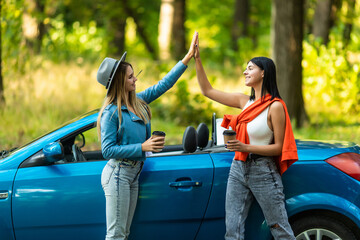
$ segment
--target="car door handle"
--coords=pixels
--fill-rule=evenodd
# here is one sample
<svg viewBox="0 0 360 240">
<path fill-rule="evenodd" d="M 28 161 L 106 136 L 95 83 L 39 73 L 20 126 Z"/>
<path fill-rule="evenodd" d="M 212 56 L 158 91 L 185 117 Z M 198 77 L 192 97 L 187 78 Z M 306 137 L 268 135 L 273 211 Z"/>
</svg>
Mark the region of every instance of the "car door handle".
<svg viewBox="0 0 360 240">
<path fill-rule="evenodd" d="M 0 199 L 7 199 L 8 197 L 8 192 L 7 191 L 5 192 L 0 191 Z"/>
<path fill-rule="evenodd" d="M 170 182 L 169 185 L 171 187 L 181 188 L 182 187 L 197 187 L 202 186 L 202 182 L 198 181 L 179 181 L 175 182 Z"/>
</svg>

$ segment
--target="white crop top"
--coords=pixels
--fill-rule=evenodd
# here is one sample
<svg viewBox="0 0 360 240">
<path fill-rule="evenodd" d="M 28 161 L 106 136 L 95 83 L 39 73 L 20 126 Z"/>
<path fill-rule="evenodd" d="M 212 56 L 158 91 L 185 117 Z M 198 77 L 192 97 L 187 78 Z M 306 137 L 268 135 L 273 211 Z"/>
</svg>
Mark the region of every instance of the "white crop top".
<svg viewBox="0 0 360 240">
<path fill-rule="evenodd" d="M 273 132 L 269 127 L 267 121 L 267 120 L 269 108 L 268 106 L 262 113 L 260 113 L 257 117 L 247 124 L 247 131 L 251 145 L 269 145 L 273 140 Z M 249 100 L 244 107 L 244 109 L 251 105 L 254 101 L 253 100 Z"/>
</svg>

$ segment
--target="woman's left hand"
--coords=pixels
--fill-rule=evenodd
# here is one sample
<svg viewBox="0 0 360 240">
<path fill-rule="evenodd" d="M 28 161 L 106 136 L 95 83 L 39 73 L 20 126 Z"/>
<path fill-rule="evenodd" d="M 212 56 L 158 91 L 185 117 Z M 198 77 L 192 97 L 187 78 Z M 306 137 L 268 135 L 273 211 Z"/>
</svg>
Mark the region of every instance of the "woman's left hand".
<svg viewBox="0 0 360 240">
<path fill-rule="evenodd" d="M 226 148 L 231 151 L 246 152 L 246 148 L 248 145 L 243 143 L 238 140 L 231 140 L 226 143 L 225 144 L 225 148 Z"/>
<path fill-rule="evenodd" d="M 195 46 L 197 42 L 198 37 L 198 33 L 196 30 L 193 35 L 192 41 L 189 48 L 188 52 L 182 60 L 183 64 L 186 65 L 187 65 L 193 56 L 194 56 L 196 47 Z"/>
</svg>

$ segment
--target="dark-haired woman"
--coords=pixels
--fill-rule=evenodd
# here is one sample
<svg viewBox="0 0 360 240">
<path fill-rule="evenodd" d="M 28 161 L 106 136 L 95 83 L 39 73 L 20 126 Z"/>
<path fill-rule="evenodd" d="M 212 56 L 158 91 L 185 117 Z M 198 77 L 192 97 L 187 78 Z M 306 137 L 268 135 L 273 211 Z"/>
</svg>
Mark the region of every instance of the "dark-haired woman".
<svg viewBox="0 0 360 240">
<path fill-rule="evenodd" d="M 164 137 L 151 137 L 151 129 L 150 124 L 151 114 L 148 104 L 155 100 L 173 86 L 186 69 L 188 63 L 194 55 L 195 42 L 198 34 L 195 32 L 188 52 L 184 58 L 176 64 L 170 72 L 160 81 L 156 85 L 152 86 L 141 92 L 136 93 L 136 85 L 137 77 L 134 73 L 132 65 L 125 62 L 126 52 L 119 61 L 112 58 L 105 58 L 99 68 L 97 75 L 97 81 L 106 87 L 107 93 L 103 106 L 100 111 L 97 123 L 100 137 L 103 157 L 109 160 L 103 170 L 101 178 L 101 183 L 105 193 L 106 201 L 106 223 L 107 227 L 106 240 L 125 240 L 129 238 L 131 224 L 134 214 L 138 197 L 138 181 L 146 156 L 146 152 L 160 152 L 164 145 Z"/>
<path fill-rule="evenodd" d="M 295 239 L 286 213 L 281 175 L 289 166 L 297 160 L 297 150 L 290 122 L 285 103 L 281 100 L 276 83 L 276 69 L 272 60 L 265 57 L 257 57 L 250 60 L 244 72 L 246 86 L 251 87 L 251 96 L 241 93 L 227 93 L 213 88 L 209 82 L 201 62 L 199 51 L 199 41 L 196 46 L 195 57 L 197 78 L 203 95 L 226 106 L 242 109 L 241 113 L 237 115 L 225 115 L 221 126 L 227 128 L 231 127 L 236 132 L 236 139 L 224 144 L 227 149 L 236 153 L 230 169 L 227 188 L 225 208 L 226 212 L 226 240 L 244 239 L 245 231 L 245 222 L 251 205 L 254 199 L 259 203 L 274 239 L 291 240 Z"/>
</svg>

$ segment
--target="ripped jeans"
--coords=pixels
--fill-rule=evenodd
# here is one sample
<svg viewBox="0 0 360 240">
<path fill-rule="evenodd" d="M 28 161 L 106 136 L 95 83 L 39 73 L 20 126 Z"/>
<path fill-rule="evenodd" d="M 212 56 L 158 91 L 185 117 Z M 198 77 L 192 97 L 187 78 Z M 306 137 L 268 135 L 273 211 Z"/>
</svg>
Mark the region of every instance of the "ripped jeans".
<svg viewBox="0 0 360 240">
<path fill-rule="evenodd" d="M 285 197 L 283 191 L 283 186 L 280 174 L 279 174 L 275 163 L 272 157 L 263 157 L 253 160 L 248 158 L 245 162 L 241 161 L 233 160 L 230 171 L 228 180 L 225 206 L 226 212 L 226 229 L 225 240 L 243 240 L 245 232 L 245 222 L 251 205 L 254 199 L 259 203 L 266 221 L 275 240 L 295 240 L 294 234 L 288 221 L 288 217 L 285 207 Z"/>
<path fill-rule="evenodd" d="M 139 185 L 138 182 L 139 176 L 144 163 L 141 161 L 136 161 L 131 164 L 128 162 L 124 162 L 120 160 L 110 159 L 104 168 L 101 177 L 101 182 L 106 198 L 106 219 L 107 229 L 106 240 L 127 240 L 130 233 L 130 228 L 137 202 Z"/>
</svg>

